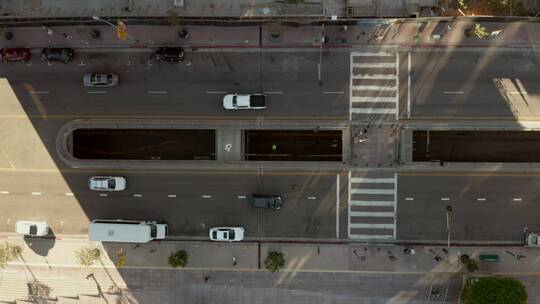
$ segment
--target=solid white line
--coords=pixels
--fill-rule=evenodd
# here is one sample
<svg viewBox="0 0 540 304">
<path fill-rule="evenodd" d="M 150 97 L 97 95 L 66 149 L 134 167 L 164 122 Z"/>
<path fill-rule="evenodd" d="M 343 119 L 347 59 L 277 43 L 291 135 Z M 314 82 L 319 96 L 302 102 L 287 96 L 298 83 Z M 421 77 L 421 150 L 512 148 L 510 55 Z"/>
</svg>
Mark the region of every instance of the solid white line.
<svg viewBox="0 0 540 304">
<path fill-rule="evenodd" d="M 514 198 L 513 201 L 519 202 L 517 201 L 521 202 L 522 200 L 522 198 Z"/>
<path fill-rule="evenodd" d="M 451 199 L 449 198 L 441 198 L 441 201 L 448 201 Z"/>
<path fill-rule="evenodd" d="M 353 79 L 363 79 L 382 80 L 391 80 L 396 79 L 396 76 L 391 74 L 358 74 L 353 76 Z"/>
<path fill-rule="evenodd" d="M 415 199 L 413 198 L 408 197 L 404 199 L 407 201 L 412 201 Z"/>
<path fill-rule="evenodd" d="M 134 197 L 142 197 L 142 195 L 140 194 L 133 194 Z"/>
<path fill-rule="evenodd" d="M 31 195 L 33 195 L 38 196 L 42 194 L 41 192 L 32 192 Z"/>
<path fill-rule="evenodd" d="M 477 201 L 486 201 L 486 198 L 477 198 Z"/>
<path fill-rule="evenodd" d="M 350 58 L 350 62 L 349 89 L 349 121 L 352 121 L 352 113 L 351 108 L 352 110 L 353 95 L 352 97 L 353 89 L 353 53 L 351 53 Z M 349 181 L 350 179 L 350 175 L 351 175 L 349 170 Z M 350 235 L 351 234 L 347 235 L 350 236 Z M 350 181 L 349 184 L 350 186 Z"/>
<path fill-rule="evenodd" d="M 517 94 L 524 95 L 528 95 L 528 92 L 511 91 L 510 91 L 509 92 L 505 92 L 505 94 Z"/>
<path fill-rule="evenodd" d="M 336 174 L 336 239 L 339 239 L 339 218 L 340 200 L 340 174 Z"/>
<path fill-rule="evenodd" d="M 395 96 L 397 101 L 396 104 L 396 113 L 395 111 L 396 116 L 396 120 L 399 120 L 399 52 L 396 52 L 396 85 L 395 83 L 396 89 L 396 96 Z"/>
<path fill-rule="evenodd" d="M 364 57 L 379 56 L 393 56 L 393 54 L 392 53 L 384 52 L 355 52 L 351 54 L 353 55 L 352 56 Z"/>
<path fill-rule="evenodd" d="M 0 194 L 8 194 L 11 192 L 7 191 L 0 191 Z"/>
<path fill-rule="evenodd" d="M 83 61 L 82 59 L 81 62 L 77 65 L 81 66 L 85 66 L 86 65 Z"/>
<path fill-rule="evenodd" d="M 343 91 L 337 92 L 339 91 L 334 92 L 330 91 L 327 91 L 323 92 L 320 93 L 324 94 L 344 94 L 344 93 Z"/>
<path fill-rule="evenodd" d="M 350 191 L 354 194 L 394 194 L 394 189 L 353 189 Z"/>
<path fill-rule="evenodd" d="M 351 209 L 351 196 L 352 198 L 351 189 L 351 171 L 349 171 L 348 174 L 348 213 L 347 211 L 348 217 L 348 222 L 347 220 L 348 225 L 350 225 L 351 221 L 351 213 L 350 215 Z M 347 236 L 350 240 L 351 235 L 351 231 L 350 226 L 348 226 L 347 229 Z"/>
<path fill-rule="evenodd" d="M 395 103 L 397 102 L 397 98 L 393 97 L 383 97 L 379 96 L 375 97 L 362 97 L 354 96 L 356 97 L 351 97 L 351 101 L 360 103 L 364 102 L 383 103 Z"/>
<path fill-rule="evenodd" d="M 462 94 L 465 92 L 461 91 L 445 91 L 442 93 L 447 94 Z"/>
<path fill-rule="evenodd" d="M 396 109 L 394 108 L 352 108 L 351 111 L 352 113 L 361 114 L 391 114 L 396 113 Z"/>
<path fill-rule="evenodd" d="M 204 93 L 208 94 L 226 94 L 226 92 L 224 91 L 208 91 Z"/>
<path fill-rule="evenodd" d="M 356 200 L 352 200 L 351 202 L 351 206 L 375 206 L 390 207 L 394 206 L 394 201 L 372 201 Z"/>
<path fill-rule="evenodd" d="M 109 195 L 105 193 L 100 193 L 99 196 L 106 197 Z"/>
<path fill-rule="evenodd" d="M 412 53 L 408 52 L 408 70 L 407 97 L 407 118 L 410 118 L 411 112 L 411 54 Z"/>
<path fill-rule="evenodd" d="M 395 63 L 355 63 L 354 62 L 353 67 L 360 68 L 393 68 L 395 67 Z"/>
<path fill-rule="evenodd" d="M 283 92 L 277 92 L 279 91 L 274 92 L 270 91 L 272 92 L 262 92 L 265 94 L 283 94 Z"/>
<path fill-rule="evenodd" d="M 104 91 L 87 91 L 88 94 L 105 94 L 108 92 Z"/>
<path fill-rule="evenodd" d="M 50 92 L 46 91 L 31 91 L 28 93 L 33 94 L 47 94 Z"/>
<path fill-rule="evenodd" d="M 395 182 L 394 178 L 352 178 L 351 181 L 353 183 L 393 183 Z"/>
<path fill-rule="evenodd" d="M 349 239 L 363 240 L 382 239 L 392 239 L 393 237 L 394 236 L 390 234 L 388 235 L 364 235 L 354 234 L 350 236 Z"/>
<path fill-rule="evenodd" d="M 202 198 L 212 198 L 212 196 L 210 195 L 202 195 Z"/>
<path fill-rule="evenodd" d="M 311 200 L 315 200 L 318 198 L 314 196 L 308 196 L 307 199 Z"/>
<path fill-rule="evenodd" d="M 396 173 L 394 173 L 394 177 L 395 181 L 394 186 L 394 214 L 393 225 L 394 223 L 393 231 L 393 235 L 394 239 L 396 239 L 397 229 L 396 230 L 397 222 L 397 196 L 398 178 L 397 180 L 398 174 Z"/>
<path fill-rule="evenodd" d="M 65 196 L 74 196 L 74 193 L 65 193 Z"/>
<path fill-rule="evenodd" d="M 351 216 L 360 217 L 394 217 L 394 212 L 367 212 L 351 211 Z"/>
<path fill-rule="evenodd" d="M 374 224 L 358 223 L 351 223 L 350 226 L 351 228 L 364 229 L 394 229 L 396 225 L 392 224 L 382 224 L 378 223 Z"/>
<path fill-rule="evenodd" d="M 236 197 L 239 199 L 246 199 L 246 196 L 242 195 L 240 195 Z"/>
<path fill-rule="evenodd" d="M 148 94 L 166 94 L 169 92 L 165 91 L 147 91 Z"/>
<path fill-rule="evenodd" d="M 352 88 L 355 90 L 365 90 L 384 91 L 394 91 L 398 88 L 394 87 L 386 86 L 381 86 L 363 85 L 356 85 Z"/>
<path fill-rule="evenodd" d="M 168 197 L 170 198 L 174 198 L 177 196 L 174 194 L 169 194 Z"/>
</svg>

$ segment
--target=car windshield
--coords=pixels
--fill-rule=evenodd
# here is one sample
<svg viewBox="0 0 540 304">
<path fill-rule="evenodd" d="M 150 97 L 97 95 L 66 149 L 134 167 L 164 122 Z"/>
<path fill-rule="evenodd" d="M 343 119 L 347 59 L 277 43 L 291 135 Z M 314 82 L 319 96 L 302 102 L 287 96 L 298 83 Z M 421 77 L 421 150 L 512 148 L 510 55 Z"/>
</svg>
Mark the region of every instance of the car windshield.
<svg viewBox="0 0 540 304">
<path fill-rule="evenodd" d="M 30 225 L 29 228 L 29 234 L 32 235 L 36 235 L 37 233 L 37 225 Z"/>
<path fill-rule="evenodd" d="M 111 189 L 114 189 L 115 187 L 115 180 L 113 179 L 109 179 L 107 182 L 107 187 Z"/>
<path fill-rule="evenodd" d="M 228 233 L 228 239 L 232 239 L 231 240 L 235 238 L 235 235 L 234 230 L 230 230 Z"/>
<path fill-rule="evenodd" d="M 156 238 L 157 236 L 157 227 L 156 225 L 152 225 L 150 226 L 151 232 L 151 236 L 152 238 Z"/>
<path fill-rule="evenodd" d="M 217 239 L 217 231 L 213 231 L 212 236 L 213 239 Z"/>
<path fill-rule="evenodd" d="M 237 104 L 237 96 L 233 96 L 232 103 L 233 106 L 236 106 Z"/>
</svg>

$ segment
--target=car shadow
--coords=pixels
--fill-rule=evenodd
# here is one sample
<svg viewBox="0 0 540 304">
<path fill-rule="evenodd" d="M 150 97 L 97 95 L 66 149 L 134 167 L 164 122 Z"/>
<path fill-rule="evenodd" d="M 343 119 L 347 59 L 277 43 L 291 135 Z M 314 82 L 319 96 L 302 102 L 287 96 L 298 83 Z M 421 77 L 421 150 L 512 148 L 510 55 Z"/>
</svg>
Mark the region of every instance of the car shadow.
<svg viewBox="0 0 540 304">
<path fill-rule="evenodd" d="M 47 256 L 49 251 L 53 248 L 56 242 L 56 238 L 54 233 L 52 229 L 49 229 L 49 234 L 45 237 L 32 237 L 26 236 L 23 238 L 29 248 L 35 253 L 41 256 Z"/>
</svg>

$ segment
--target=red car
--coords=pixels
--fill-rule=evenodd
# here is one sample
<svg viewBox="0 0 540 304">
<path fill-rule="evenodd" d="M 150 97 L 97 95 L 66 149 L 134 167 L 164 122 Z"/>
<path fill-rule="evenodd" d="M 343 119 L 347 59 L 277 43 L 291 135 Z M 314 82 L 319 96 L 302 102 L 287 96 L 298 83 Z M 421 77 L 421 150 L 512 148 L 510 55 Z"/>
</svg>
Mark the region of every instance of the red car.
<svg viewBox="0 0 540 304">
<path fill-rule="evenodd" d="M 30 57 L 30 52 L 29 48 L 2 48 L 0 52 L 0 56 L 1 60 L 5 62 L 12 61 L 25 61 L 25 62 L 29 61 Z"/>
</svg>

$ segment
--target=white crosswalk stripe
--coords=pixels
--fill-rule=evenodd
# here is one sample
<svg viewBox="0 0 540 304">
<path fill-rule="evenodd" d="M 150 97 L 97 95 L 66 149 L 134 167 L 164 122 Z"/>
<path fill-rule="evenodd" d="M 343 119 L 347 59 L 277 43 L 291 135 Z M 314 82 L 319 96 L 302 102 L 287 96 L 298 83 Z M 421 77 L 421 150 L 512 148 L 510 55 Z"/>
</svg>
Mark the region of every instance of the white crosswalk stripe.
<svg viewBox="0 0 540 304">
<path fill-rule="evenodd" d="M 395 120 L 398 114 L 399 78 L 399 53 L 395 52 L 351 52 L 350 85 L 350 120 L 372 121 L 376 121 Z"/>
<path fill-rule="evenodd" d="M 353 173 L 349 172 L 349 192 L 348 215 L 348 236 L 350 240 L 382 240 L 395 239 L 396 219 L 396 201 L 397 175 L 393 173 L 386 173 L 377 177 L 371 176 L 364 176 L 363 173 Z"/>
</svg>

